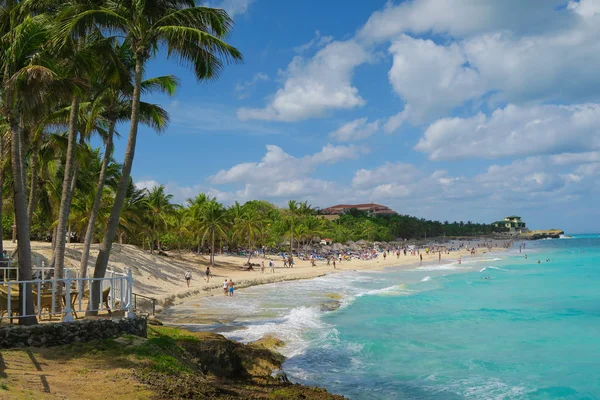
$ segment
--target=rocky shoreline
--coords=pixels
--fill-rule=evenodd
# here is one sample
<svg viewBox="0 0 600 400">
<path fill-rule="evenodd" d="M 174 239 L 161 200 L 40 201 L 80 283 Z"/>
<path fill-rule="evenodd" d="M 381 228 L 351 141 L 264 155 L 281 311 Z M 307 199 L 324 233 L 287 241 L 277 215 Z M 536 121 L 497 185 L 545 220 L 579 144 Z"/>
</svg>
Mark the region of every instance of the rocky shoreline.
<svg viewBox="0 0 600 400">
<path fill-rule="evenodd" d="M 175 328 L 148 326 L 148 339 L 129 335 L 114 339 L 107 339 L 85 343 L 74 343 L 62 346 L 20 349 L 3 351 L 0 367 L 0 398 L 15 399 L 42 395 L 47 399 L 79 398 L 144 399 L 293 399 L 344 400 L 343 396 L 328 393 L 325 389 L 290 383 L 281 368 L 285 358 L 275 351 L 284 344 L 274 337 L 266 337 L 256 342 L 248 344 L 237 343 L 215 333 L 191 332 Z M 33 385 L 30 379 L 19 369 L 27 363 L 34 359 L 41 369 L 45 385 Z M 49 375 L 44 374 L 44 370 L 53 372 Z M 90 383 L 95 388 L 90 393 Z M 124 387 L 120 382 L 129 381 Z M 52 387 L 51 393 L 44 387 Z"/>
</svg>

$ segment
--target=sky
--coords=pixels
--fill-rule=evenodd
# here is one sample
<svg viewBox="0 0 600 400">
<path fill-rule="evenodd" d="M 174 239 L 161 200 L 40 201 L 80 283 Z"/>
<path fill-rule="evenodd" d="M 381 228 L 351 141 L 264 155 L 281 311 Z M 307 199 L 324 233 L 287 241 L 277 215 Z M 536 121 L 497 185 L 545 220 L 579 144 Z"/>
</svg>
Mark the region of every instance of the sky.
<svg viewBox="0 0 600 400">
<path fill-rule="evenodd" d="M 381 203 L 401 213 L 436 220 L 492 222 L 512 214 L 521 215 L 532 229 L 560 228 L 569 233 L 600 232 L 600 209 L 598 203 L 600 172 L 600 0 L 414 0 L 410 1 L 306 0 L 298 2 L 274 0 L 211 0 L 210 6 L 225 8 L 235 20 L 235 29 L 227 40 L 244 54 L 244 64 L 227 66 L 217 81 L 197 82 L 189 70 L 159 53 L 147 68 L 146 77 L 175 74 L 182 82 L 175 96 L 149 95 L 143 100 L 162 104 L 171 114 L 171 124 L 160 136 L 145 126 L 140 129 L 133 171 L 134 183 L 143 188 L 163 183 L 178 203 L 205 191 L 226 204 L 262 198 L 282 206 L 294 198 L 322 208 L 341 203 Z M 122 126 L 115 156 L 122 159 L 128 126 Z"/>
</svg>

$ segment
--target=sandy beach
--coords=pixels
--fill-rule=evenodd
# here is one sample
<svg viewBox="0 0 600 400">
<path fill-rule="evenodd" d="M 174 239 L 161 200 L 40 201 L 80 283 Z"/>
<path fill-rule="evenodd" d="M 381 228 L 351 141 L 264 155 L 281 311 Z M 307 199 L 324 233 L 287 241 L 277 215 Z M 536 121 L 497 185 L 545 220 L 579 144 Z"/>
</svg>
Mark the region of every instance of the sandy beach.
<svg viewBox="0 0 600 400">
<path fill-rule="evenodd" d="M 329 274 L 340 273 L 344 271 L 376 271 L 387 267 L 410 268 L 420 263 L 419 256 L 401 253 L 399 257 L 392 252 L 385 260 L 380 253 L 378 259 L 364 260 L 355 259 L 336 263 L 336 270 L 325 261 L 317 261 L 314 268 L 309 260 L 302 260 L 296 257 L 294 268 L 284 267 L 282 260 L 279 256 L 254 257 L 250 260 L 254 263 L 265 263 L 265 270 L 262 274 L 259 267 L 252 271 L 243 270 L 242 265 L 247 261 L 247 257 L 227 255 L 215 255 L 215 267 L 211 269 L 212 276 L 207 283 L 205 276 L 206 267 L 210 265 L 209 257 L 188 252 L 170 251 L 167 256 L 152 254 L 133 245 L 113 244 L 109 267 L 117 271 L 122 271 L 131 268 L 134 276 L 134 292 L 158 300 L 158 312 L 169 307 L 175 307 L 183 301 L 222 293 L 222 284 L 225 278 L 233 280 L 236 290 L 252 286 L 299 279 L 309 279 Z M 476 255 L 471 255 L 470 250 L 453 251 L 449 254 L 442 254 L 440 261 L 438 253 L 427 254 L 422 251 L 424 265 L 428 264 L 457 262 L 460 257 L 464 260 L 491 252 L 487 248 L 475 247 Z M 34 262 L 43 261 L 47 266 L 51 253 L 51 244 L 46 242 L 32 242 Z M 82 244 L 67 244 L 66 267 L 78 270 Z M 92 246 L 89 269 L 92 270 L 98 250 L 97 244 Z M 502 242 L 496 241 L 493 245 L 492 252 L 503 251 Z M 5 240 L 4 247 L 10 252 L 15 248 L 15 244 Z M 193 275 L 189 286 L 186 285 L 185 276 L 187 270 Z M 268 266 L 271 259 L 275 264 L 274 272 L 270 271 Z"/>
</svg>

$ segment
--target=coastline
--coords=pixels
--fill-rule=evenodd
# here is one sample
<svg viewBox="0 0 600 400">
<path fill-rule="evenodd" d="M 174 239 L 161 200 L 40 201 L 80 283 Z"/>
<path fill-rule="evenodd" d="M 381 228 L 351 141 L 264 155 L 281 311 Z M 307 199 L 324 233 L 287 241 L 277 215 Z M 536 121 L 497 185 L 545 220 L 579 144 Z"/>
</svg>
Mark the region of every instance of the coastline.
<svg viewBox="0 0 600 400">
<path fill-rule="evenodd" d="M 283 282 L 302 280 L 310 280 L 320 277 L 347 272 L 369 272 L 389 270 L 402 271 L 412 270 L 421 267 L 431 267 L 458 263 L 459 257 L 467 264 L 487 256 L 504 253 L 508 249 L 501 247 L 494 247 L 490 250 L 483 248 L 476 248 L 476 255 L 471 255 L 470 250 L 455 251 L 444 255 L 438 261 L 438 253 L 423 254 L 423 262 L 419 262 L 419 256 L 408 255 L 390 256 L 384 260 L 381 256 L 377 259 L 369 260 L 355 260 L 344 262 L 335 269 L 324 262 L 317 263 L 317 267 L 311 267 L 310 262 L 299 260 L 294 268 L 276 268 L 275 274 L 267 271 L 263 274 L 258 271 L 252 272 L 232 273 L 237 291 L 253 287 Z M 199 326 L 204 325 L 208 330 L 219 332 L 221 327 L 227 329 L 232 328 L 225 325 L 235 322 L 237 315 L 233 314 L 231 308 L 218 307 L 208 312 L 200 307 L 199 303 L 209 297 L 223 295 L 221 281 L 217 281 L 214 285 L 207 285 L 203 288 L 172 295 L 166 298 L 158 316 L 161 321 L 168 325 L 185 327 L 190 325 Z M 189 305 L 198 301 L 191 312 Z M 243 329 L 243 324 L 237 328 Z M 231 302 L 236 302 L 234 297 Z M 249 280 L 248 274 L 252 274 Z"/>
</svg>

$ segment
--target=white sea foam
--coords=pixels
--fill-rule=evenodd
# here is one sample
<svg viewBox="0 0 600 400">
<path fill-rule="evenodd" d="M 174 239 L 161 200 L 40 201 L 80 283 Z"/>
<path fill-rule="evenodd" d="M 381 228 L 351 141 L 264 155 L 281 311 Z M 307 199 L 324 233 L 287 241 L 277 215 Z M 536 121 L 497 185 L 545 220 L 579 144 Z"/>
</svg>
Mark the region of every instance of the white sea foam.
<svg viewBox="0 0 600 400">
<path fill-rule="evenodd" d="M 424 277 L 422 280 L 421 278 L 421 282 L 426 282 L 431 280 L 431 277 L 429 276 Z"/>
<path fill-rule="evenodd" d="M 482 272 L 483 272 L 488 269 L 492 269 L 504 271 L 509 271 L 511 270 L 507 270 L 499 267 L 489 266 L 487 267 L 485 267 L 479 271 Z"/>
<path fill-rule="evenodd" d="M 387 287 L 381 289 L 377 289 L 366 291 L 367 292 L 357 294 L 356 297 L 360 297 L 368 295 L 390 296 L 401 295 L 407 295 L 415 292 L 412 290 L 408 289 L 407 285 L 403 283 L 404 284 L 395 285 Z"/>
<path fill-rule="evenodd" d="M 422 271 L 429 271 L 450 270 L 457 270 L 464 269 L 457 263 L 449 263 L 451 264 L 431 265 L 427 265 L 418 267 L 415 269 Z"/>
<path fill-rule="evenodd" d="M 248 325 L 246 329 L 228 332 L 223 333 L 226 337 L 246 343 L 258 340 L 268 334 L 275 335 L 285 343 L 285 347 L 280 351 L 287 357 L 292 357 L 303 353 L 309 346 L 309 341 L 305 338 L 304 334 L 309 331 L 316 332 L 318 339 L 337 340 L 338 333 L 336 329 L 321 320 L 321 313 L 318 307 L 298 307 L 291 309 L 289 313 L 283 317 L 275 320 L 264 321 Z"/>
<path fill-rule="evenodd" d="M 527 389 L 521 386 L 512 386 L 496 378 L 472 376 L 468 378 L 455 381 L 451 383 L 445 384 L 443 388 L 435 388 L 434 392 L 448 392 L 457 394 L 467 399 L 497 399 L 501 400 L 506 399 L 522 398 L 527 393 Z"/>
</svg>

